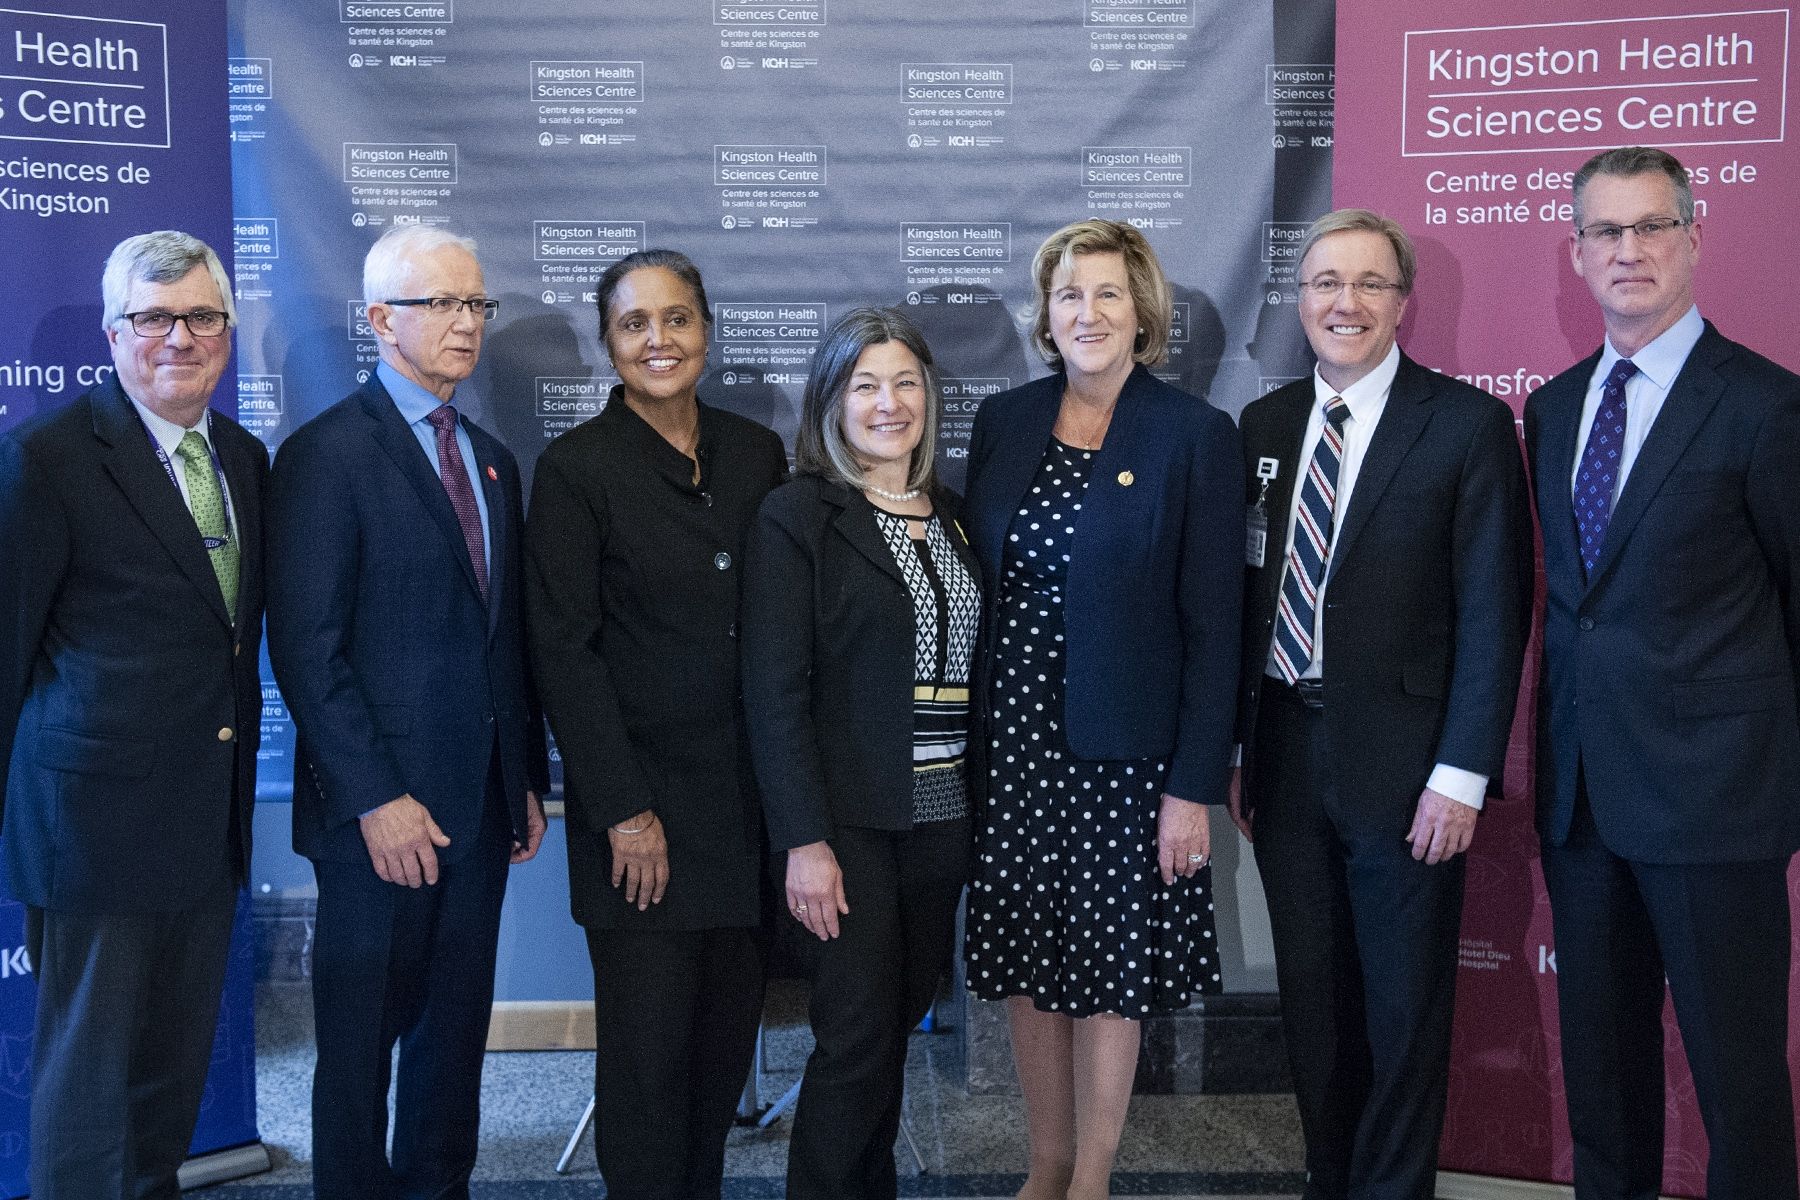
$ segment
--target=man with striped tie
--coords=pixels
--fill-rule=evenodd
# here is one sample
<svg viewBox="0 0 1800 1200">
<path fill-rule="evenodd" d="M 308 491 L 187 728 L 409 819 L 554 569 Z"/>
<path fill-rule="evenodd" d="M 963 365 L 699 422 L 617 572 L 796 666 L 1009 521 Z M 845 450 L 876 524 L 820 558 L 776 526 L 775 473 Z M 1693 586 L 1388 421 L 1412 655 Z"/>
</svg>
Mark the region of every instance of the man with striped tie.
<svg viewBox="0 0 1800 1200">
<path fill-rule="evenodd" d="M 1268 899 L 1286 1036 L 1306 1145 L 1307 1200 L 1430 1200 L 1444 1112 L 1465 850 L 1505 754 L 1529 620 L 1532 550 L 1525 481 L 1512 412 L 1492 395 L 1419 366 L 1399 351 L 1394 338 L 1414 285 L 1415 253 L 1399 225 L 1368 210 L 1343 209 L 1319 218 L 1300 247 L 1300 317 L 1318 362 L 1314 374 L 1250 403 L 1241 419 L 1248 478 L 1245 627 L 1232 816 L 1253 845 Z"/>
</svg>

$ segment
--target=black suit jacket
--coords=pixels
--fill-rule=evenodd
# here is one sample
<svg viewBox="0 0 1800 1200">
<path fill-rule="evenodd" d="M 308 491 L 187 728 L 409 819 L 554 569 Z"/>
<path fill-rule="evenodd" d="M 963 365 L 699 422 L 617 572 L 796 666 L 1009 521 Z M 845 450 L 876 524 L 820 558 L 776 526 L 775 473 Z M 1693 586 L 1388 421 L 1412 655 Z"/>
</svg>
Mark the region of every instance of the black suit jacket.
<svg viewBox="0 0 1800 1200">
<path fill-rule="evenodd" d="M 817 476 L 801 475 L 768 495 L 752 530 L 745 577 L 743 673 L 751 747 L 773 850 L 780 851 L 830 838 L 841 825 L 900 832 L 912 828 L 915 655 L 915 616 L 912 596 L 863 494 Z M 958 523 L 955 496 L 942 488 L 931 497 L 944 529 L 972 577 L 979 571 Z"/>
<path fill-rule="evenodd" d="M 1072 546 L 1063 606 L 1066 628 L 1065 727 L 1070 747 L 1081 758 L 1100 760 L 1168 758 L 1164 791 L 1195 802 L 1225 801 L 1238 664 L 1242 537 L 1242 471 L 1236 431 L 1225 413 L 1162 382 L 1138 365 L 1121 391 L 1103 446 L 1095 455 Z M 981 567 L 987 620 L 991 626 L 998 603 L 1006 533 L 1048 448 L 1066 378 L 1059 373 L 984 400 L 973 427 L 965 524 Z M 985 700 L 995 638 L 984 635 L 976 697 Z"/>
<path fill-rule="evenodd" d="M 0 442 L 0 594 L 13 622 L 0 648 L 0 794 L 5 796 L 4 841 L 9 882 L 15 897 L 36 907 L 92 913 L 176 911 L 216 896 L 220 887 L 247 878 L 261 703 L 259 656 L 262 615 L 262 502 L 269 460 L 262 444 L 227 418 L 214 415 L 210 434 L 228 485 L 240 548 L 240 582 L 234 623 L 190 512 L 158 460 L 147 430 L 116 380 L 108 379 L 62 410 L 28 423 Z"/>
<path fill-rule="evenodd" d="M 1328 567 L 1324 622 L 1325 723 L 1332 761 L 1334 817 L 1355 827 L 1405 834 L 1434 765 L 1439 762 L 1487 776 L 1496 791 L 1515 705 L 1530 614 L 1532 549 L 1525 479 L 1512 412 L 1501 401 L 1467 384 L 1428 370 L 1402 355 L 1389 398 L 1363 459 Z M 1249 504 L 1258 498 L 1257 463 L 1266 456 L 1279 464 L 1265 501 L 1270 526 L 1264 564 L 1247 572 L 1238 737 L 1245 749 L 1244 799 L 1253 808 L 1257 796 L 1252 747 L 1274 626 L 1292 490 L 1304 469 L 1301 441 L 1316 397 L 1311 375 L 1251 403 L 1241 416 Z"/>
<path fill-rule="evenodd" d="M 1583 577 L 1570 498 L 1581 410 L 1599 351 L 1551 381 L 1527 399 L 1526 432 L 1543 543 L 1547 593 L 1538 731 L 1538 822 L 1541 836 L 1558 846 L 1568 837 L 1580 773 L 1604 844 L 1622 858 L 1659 863 L 1714 863 L 1787 857 L 1800 847 L 1800 727 L 1796 690 L 1800 683 L 1800 472 L 1800 377 L 1725 338 L 1709 323 L 1679 374 L 1620 492 L 1591 581 Z"/>
<path fill-rule="evenodd" d="M 453 862 L 475 843 L 495 748 L 516 839 L 525 840 L 525 790 L 548 791 L 544 730 L 527 671 L 522 613 L 522 505 L 520 479 L 513 457 L 496 439 L 464 419 L 475 450 L 470 482 L 484 490 L 489 517 L 489 595 L 484 605 L 460 527 L 436 470 L 377 377 L 294 432 L 281 446 L 271 477 L 269 507 L 270 660 L 297 731 L 294 795 L 294 849 L 315 861 L 367 862 L 358 816 L 409 792 L 453 841 L 439 856 Z"/>
<path fill-rule="evenodd" d="M 699 410 L 700 485 L 693 482 L 694 461 L 668 443 L 615 391 L 600 414 L 554 440 L 537 462 L 528 531 L 528 609 L 537 674 L 562 760 L 572 913 L 583 926 L 683 930 L 756 925 L 761 919 L 762 833 L 743 724 L 738 672 L 742 557 L 756 508 L 787 471 L 780 438 L 753 421 L 702 403 Z M 654 808 L 668 841 L 670 878 L 662 901 L 640 912 L 612 882 L 612 856 L 607 827 Z"/>
</svg>

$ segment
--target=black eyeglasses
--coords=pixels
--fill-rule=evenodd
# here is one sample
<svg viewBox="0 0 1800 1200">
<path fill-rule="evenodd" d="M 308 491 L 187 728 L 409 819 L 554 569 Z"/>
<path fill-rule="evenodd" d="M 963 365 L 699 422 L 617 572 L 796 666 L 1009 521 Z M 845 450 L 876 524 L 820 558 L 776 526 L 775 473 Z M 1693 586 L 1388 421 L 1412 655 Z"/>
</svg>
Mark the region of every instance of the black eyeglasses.
<svg viewBox="0 0 1800 1200">
<path fill-rule="evenodd" d="M 472 313 L 478 313 L 484 321 L 492 321 L 498 313 L 499 300 L 483 297 L 457 298 L 450 295 L 421 298 L 389 299 L 381 302 L 391 306 L 424 307 L 435 317 L 452 318 L 465 308 Z"/>
<path fill-rule="evenodd" d="M 172 313 L 160 310 L 149 310 L 122 314 L 123 319 L 127 320 L 136 334 L 142 337 L 155 338 L 168 336 L 177 321 L 183 322 L 193 337 L 215 337 L 224 334 L 230 326 L 230 317 L 223 311 L 199 309 L 185 313 Z"/>
</svg>

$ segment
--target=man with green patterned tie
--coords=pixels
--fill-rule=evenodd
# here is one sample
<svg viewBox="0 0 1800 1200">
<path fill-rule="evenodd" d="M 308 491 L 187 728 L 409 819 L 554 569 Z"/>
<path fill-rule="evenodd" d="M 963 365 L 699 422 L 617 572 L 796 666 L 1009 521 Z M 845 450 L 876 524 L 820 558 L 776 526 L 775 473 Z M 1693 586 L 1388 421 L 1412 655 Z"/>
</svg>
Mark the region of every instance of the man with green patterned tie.
<svg viewBox="0 0 1800 1200">
<path fill-rule="evenodd" d="M 208 406 L 227 361 L 235 316 L 229 282 L 214 251 L 186 233 L 163 231 L 128 238 L 114 249 L 103 272 L 103 326 L 112 350 L 113 374 L 67 407 L 35 418 L 0 441 L 0 610 L 13 613 L 14 627 L 0 642 L 0 788 L 7 883 L 27 908 L 26 941 L 39 989 L 32 1064 L 30 1192 L 40 1200 L 124 1195 L 172 1200 L 203 1093 L 237 896 L 246 879 L 260 713 L 261 515 L 268 460 L 262 443 Z"/>
</svg>

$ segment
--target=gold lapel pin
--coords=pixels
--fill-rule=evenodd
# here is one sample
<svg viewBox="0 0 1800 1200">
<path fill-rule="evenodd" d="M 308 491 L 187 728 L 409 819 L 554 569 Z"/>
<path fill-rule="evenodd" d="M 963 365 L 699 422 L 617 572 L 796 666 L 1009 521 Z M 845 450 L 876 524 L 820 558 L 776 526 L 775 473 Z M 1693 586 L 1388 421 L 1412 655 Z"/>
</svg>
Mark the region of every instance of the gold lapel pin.
<svg viewBox="0 0 1800 1200">
<path fill-rule="evenodd" d="M 1135 476 L 1133 472 L 1129 470 L 1125 470 L 1118 473 L 1117 480 L 1121 486 L 1128 487 L 1132 486 L 1135 481 Z"/>
</svg>

